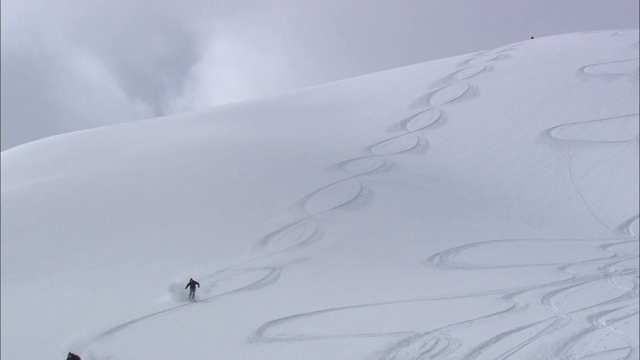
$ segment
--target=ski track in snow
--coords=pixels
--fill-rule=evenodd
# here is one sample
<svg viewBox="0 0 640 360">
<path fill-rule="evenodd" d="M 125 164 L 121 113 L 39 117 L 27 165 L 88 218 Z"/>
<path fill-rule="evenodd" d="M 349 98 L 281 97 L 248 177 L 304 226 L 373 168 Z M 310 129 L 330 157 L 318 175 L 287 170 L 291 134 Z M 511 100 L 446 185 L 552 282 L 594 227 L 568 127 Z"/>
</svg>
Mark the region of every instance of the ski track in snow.
<svg viewBox="0 0 640 360">
<path fill-rule="evenodd" d="M 424 264 L 445 270 L 511 269 L 525 267 L 545 267 L 554 268 L 567 275 L 566 279 L 508 289 L 500 289 L 485 293 L 472 293 L 444 298 L 424 298 L 382 303 L 353 305 L 298 314 L 268 322 L 253 333 L 250 340 L 259 343 L 376 337 L 401 338 L 386 349 L 370 356 L 370 359 L 468 359 L 486 358 L 499 359 L 519 358 L 518 352 L 541 341 L 550 334 L 555 335 L 551 344 L 546 344 L 550 357 L 560 359 L 585 357 L 605 350 L 599 348 L 583 350 L 582 342 L 589 337 L 602 337 L 612 334 L 629 345 L 624 348 L 617 348 L 614 352 L 627 354 L 623 358 L 634 359 L 638 351 L 638 344 L 629 336 L 608 326 L 638 317 L 638 268 L 616 267 L 625 262 L 638 262 L 637 238 L 626 237 L 607 239 L 514 239 L 492 240 L 469 244 L 440 252 L 426 259 Z M 294 326 L 297 321 L 313 319 L 337 312 L 348 318 L 349 312 L 358 309 L 369 308 L 384 314 L 389 305 L 423 302 L 429 308 L 429 302 L 470 298 L 484 298 L 488 296 L 499 302 L 507 304 L 503 310 L 433 329 L 415 329 L 402 332 L 381 330 L 364 333 L 315 335 L 286 332 L 287 326 Z M 456 261 L 455 257 L 474 248 L 489 247 L 484 253 L 491 253 L 490 247 L 502 244 L 515 244 L 525 242 L 534 243 L 538 245 L 561 243 L 573 246 L 587 246 L 601 253 L 599 257 L 571 262 L 546 262 L 521 264 L 469 263 Z M 618 290 L 607 297 L 574 309 L 564 309 L 562 305 L 567 298 L 588 298 L 593 295 L 589 290 L 591 286 L 607 284 Z M 463 336 L 457 337 L 456 332 L 470 326 L 486 329 L 487 338 L 471 347 Z M 532 306 L 542 306 L 548 310 L 550 316 L 522 323 L 514 323 L 518 314 Z M 497 328 L 491 325 L 498 321 L 509 324 L 510 328 Z M 604 316 L 614 312 L 619 313 L 615 319 L 601 320 Z M 621 279 L 632 286 L 628 287 L 617 285 Z M 495 329 L 500 331 L 492 335 L 488 329 Z M 577 356 L 576 351 L 583 351 L 582 356 Z M 526 331 L 531 332 L 525 336 L 521 335 Z"/>
<path fill-rule="evenodd" d="M 634 142 L 638 142 L 639 113 L 629 114 L 579 122 L 565 124 L 553 127 L 545 131 L 546 135 L 555 141 L 577 144 L 583 143 L 604 144 L 610 144 Z M 598 132 L 604 128 L 611 130 L 616 130 L 614 134 Z"/>
<path fill-rule="evenodd" d="M 322 237 L 322 225 L 319 219 L 322 214 L 338 210 L 359 202 L 371 196 L 373 192 L 366 184 L 366 176 L 391 170 L 395 165 L 391 158 L 395 155 L 410 154 L 423 154 L 428 150 L 429 144 L 427 139 L 419 133 L 439 123 L 444 117 L 444 112 L 435 106 L 419 112 L 399 122 L 400 127 L 404 130 L 401 134 L 384 139 L 367 147 L 365 151 L 368 155 L 347 159 L 333 166 L 347 173 L 347 177 L 315 190 L 299 201 L 304 212 L 302 218 L 275 230 L 258 241 L 257 248 L 270 254 L 274 254 L 308 245 Z M 315 231 L 299 231 L 300 225 L 310 223 L 314 224 Z M 450 97 L 449 102 L 461 97 L 463 93 L 452 95 L 444 95 Z"/>
<path fill-rule="evenodd" d="M 580 145 L 595 147 L 611 146 L 630 144 L 638 144 L 640 115 L 639 113 L 628 114 L 580 122 L 575 122 L 564 124 L 547 129 L 544 133 L 551 140 L 565 146 L 568 160 L 568 173 L 576 191 L 589 213 L 601 224 L 610 231 L 615 231 L 601 216 L 597 214 L 592 205 L 585 195 L 581 181 L 575 174 L 574 165 L 574 158 L 580 154 L 581 149 Z M 623 147 L 619 152 L 624 153 L 625 149 Z M 629 229 L 625 234 L 632 234 Z"/>
<path fill-rule="evenodd" d="M 537 346 L 545 346 L 548 358 L 567 359 L 611 358 L 620 359 L 637 359 L 639 350 L 637 342 L 614 325 L 638 318 L 638 214 L 611 230 L 617 237 L 605 239 L 499 239 L 475 242 L 441 251 L 426 258 L 423 265 L 445 271 L 476 271 L 484 269 L 508 269 L 542 267 L 553 269 L 565 275 L 564 279 L 535 284 L 522 284 L 517 287 L 439 297 L 431 297 L 337 307 L 297 314 L 269 321 L 250 334 L 248 341 L 255 344 L 265 343 L 376 337 L 387 339 L 387 347 L 368 355 L 367 359 L 518 359 L 525 350 L 530 352 Z M 449 83 L 424 96 L 423 106 L 428 107 L 398 122 L 402 133 L 377 142 L 364 149 L 367 154 L 342 161 L 334 166 L 347 174 L 344 178 L 317 189 L 300 200 L 301 212 L 299 218 L 273 231 L 256 242 L 258 257 L 199 278 L 216 283 L 223 277 L 241 279 L 225 291 L 200 299 L 198 303 L 186 303 L 139 317 L 113 327 L 85 342 L 83 352 L 87 359 L 99 359 L 91 347 L 106 341 L 135 324 L 174 314 L 191 306 L 210 303 L 221 297 L 268 286 L 278 281 L 282 266 L 251 268 L 245 267 L 251 262 L 311 245 L 322 238 L 323 230 L 322 215 L 343 209 L 373 195 L 367 184 L 367 176 L 393 170 L 393 157 L 425 154 L 430 146 L 424 131 L 444 122 L 445 108 L 471 96 L 476 90 L 467 80 L 480 75 L 491 67 L 487 64 L 509 58 L 508 54 L 524 44 L 520 43 L 480 53 L 462 63 L 460 68 L 448 75 Z M 393 331 L 383 328 L 334 334 L 297 333 L 286 329 L 301 321 L 310 321 L 338 313 L 347 320 L 350 312 L 363 310 L 384 312 L 390 307 L 466 299 L 489 300 L 502 305 L 500 309 L 434 328 L 424 327 Z M 497 264 L 492 262 L 458 260 L 477 249 L 487 249 L 482 254 L 490 253 L 493 246 L 525 246 L 533 243 L 551 252 L 566 245 L 585 246 L 597 253 L 594 258 Z M 605 139 L 576 137 L 585 127 L 621 123 L 638 113 L 556 126 L 544 132 L 550 139 L 570 145 L 578 143 L 638 142 L 637 138 Z M 587 65 L 578 70 L 589 76 L 623 76 L 637 74 L 637 58 Z M 569 299 L 591 299 L 590 288 L 605 285 L 611 288 L 610 294 L 604 298 L 593 296 L 593 302 L 578 307 L 565 305 Z M 534 319 L 519 319 L 518 315 L 533 307 L 543 307 L 549 315 Z M 485 339 L 470 339 L 465 337 L 464 330 L 472 327 L 484 329 Z M 617 346 L 606 347 L 606 336 L 618 339 Z M 623 36 L 624 32 L 615 32 L 614 36 Z M 261 275 L 246 277 L 248 273 Z"/>
<path fill-rule="evenodd" d="M 638 214 L 619 225 L 615 234 L 620 238 L 604 239 L 507 239 L 478 242 L 442 251 L 424 260 L 426 265 L 446 270 L 510 269 L 530 267 L 549 267 L 567 275 L 565 280 L 523 286 L 486 293 L 460 295 L 454 298 L 497 296 L 496 300 L 510 305 L 504 310 L 434 329 L 415 329 L 402 332 L 373 331 L 369 333 L 326 335 L 283 333 L 285 327 L 293 325 L 298 321 L 326 315 L 335 312 L 347 312 L 363 308 L 380 308 L 406 302 L 364 304 L 319 310 L 278 319 L 265 323 L 250 336 L 251 342 L 298 341 L 353 337 L 381 337 L 400 338 L 386 349 L 370 355 L 370 359 L 475 359 L 484 357 L 498 359 L 518 358 L 522 351 L 544 344 L 551 357 L 560 359 L 591 358 L 608 355 L 621 359 L 638 358 L 638 344 L 628 335 L 611 327 L 615 323 L 631 320 L 638 316 L 638 267 L 629 267 L 623 264 L 638 261 Z M 422 138 L 416 131 L 426 128 L 443 117 L 443 107 L 467 96 L 474 86 L 464 81 L 480 74 L 489 68 L 488 63 L 508 58 L 504 53 L 515 50 L 517 45 L 482 53 L 464 62 L 465 67 L 449 75 L 450 83 L 427 95 L 428 116 L 418 114 L 404 121 L 403 128 L 415 136 L 394 143 L 397 138 L 390 138 L 372 146 L 369 150 L 382 157 L 386 143 L 388 155 L 413 151 Z M 570 261 L 499 264 L 466 263 L 455 259 L 461 254 L 480 247 L 487 247 L 486 254 L 491 252 L 490 247 L 503 244 L 518 245 L 524 243 L 534 243 L 538 246 L 547 246 L 546 252 L 553 251 L 556 244 L 565 244 L 587 246 L 599 251 L 599 255 L 591 259 L 578 259 Z M 598 143 L 637 142 L 637 136 L 609 139 L 572 137 L 572 129 L 637 121 L 637 113 L 601 119 L 561 125 L 547 130 L 546 134 L 554 140 L 569 143 L 593 142 Z M 584 66 L 579 70 L 585 74 L 612 76 L 633 74 L 637 60 L 632 59 Z M 590 298 L 589 288 L 603 284 L 612 287 L 616 293 L 608 299 L 597 299 L 593 303 L 574 309 L 564 309 L 563 299 L 574 297 Z M 456 331 L 469 326 L 498 329 L 493 335 L 488 331 L 486 340 L 470 339 L 476 344 L 466 343 L 462 336 L 456 338 Z M 517 323 L 515 315 L 532 306 L 543 306 L 550 315 L 532 322 Z M 591 338 L 603 338 L 611 334 L 625 342 L 627 346 L 613 348 L 595 347 L 583 343 Z M 491 322 L 507 320 L 507 328 L 490 327 Z M 426 121 L 423 128 L 416 120 L 421 115 L 421 119 L 435 118 L 434 122 Z M 426 298 L 405 301 L 431 302 L 439 300 Z M 550 343 L 542 343 L 551 334 L 556 334 Z M 621 245 L 630 245 L 632 251 L 617 248 Z M 619 314 L 614 320 L 606 317 L 613 313 Z M 620 281 L 632 285 L 621 286 Z"/>
<path fill-rule="evenodd" d="M 639 68 L 639 58 L 633 58 L 631 59 L 619 60 L 588 65 L 581 68 L 580 69 L 581 72 L 591 75 L 604 75 L 602 76 L 627 75 L 638 74 Z"/>
<path fill-rule="evenodd" d="M 187 302 L 165 309 L 150 313 L 114 326 L 86 340 L 79 341 L 76 347 L 83 356 L 82 357 L 90 360 L 95 359 L 103 359 L 104 357 L 96 354 L 94 347 L 125 331 L 135 325 L 147 321 L 151 321 L 177 312 L 202 303 L 207 304 L 219 298 L 245 291 L 257 290 L 275 283 L 279 278 L 281 271 L 281 267 L 241 268 L 237 266 L 232 266 L 214 273 L 202 276 L 200 279 L 203 284 L 207 282 L 220 283 L 224 283 L 227 279 L 231 279 L 231 284 L 224 290 L 212 295 L 207 295 L 204 297 L 197 297 L 197 302 Z M 248 274 L 256 274 L 256 276 L 250 276 L 248 280 L 242 277 Z M 237 281 L 238 277 L 241 281 Z"/>
</svg>

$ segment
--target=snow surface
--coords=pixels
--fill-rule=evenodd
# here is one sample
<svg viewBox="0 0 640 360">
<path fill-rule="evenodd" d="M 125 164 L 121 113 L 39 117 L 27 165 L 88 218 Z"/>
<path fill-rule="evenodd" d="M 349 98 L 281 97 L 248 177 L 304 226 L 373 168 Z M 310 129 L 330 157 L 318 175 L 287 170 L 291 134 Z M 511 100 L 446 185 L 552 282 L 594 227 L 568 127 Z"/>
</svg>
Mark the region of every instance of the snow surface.
<svg viewBox="0 0 640 360">
<path fill-rule="evenodd" d="M 490 50 L 387 71 L 315 87 L 284 96 L 241 103 L 205 111 L 66 134 L 30 143 L 2 152 L 2 158 L 1 357 L 8 359 L 63 359 L 70 350 L 87 359 L 638 359 L 639 110 L 638 29 L 577 33 L 525 41 Z M 196 303 L 189 302 L 184 287 L 191 276 L 201 283 Z"/>
</svg>

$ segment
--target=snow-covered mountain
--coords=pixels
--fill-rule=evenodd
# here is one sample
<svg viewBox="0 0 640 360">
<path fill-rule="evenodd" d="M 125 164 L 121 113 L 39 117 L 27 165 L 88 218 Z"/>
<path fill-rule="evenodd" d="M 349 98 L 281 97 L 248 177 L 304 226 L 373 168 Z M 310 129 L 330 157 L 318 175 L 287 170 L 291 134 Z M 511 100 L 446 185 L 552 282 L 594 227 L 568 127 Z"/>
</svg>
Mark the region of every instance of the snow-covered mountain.
<svg viewBox="0 0 640 360">
<path fill-rule="evenodd" d="M 70 350 L 90 359 L 638 359 L 639 89 L 638 30 L 612 30 L 538 38 L 481 52 L 410 66 L 310 88 L 288 95 L 236 104 L 194 113 L 84 131 L 48 138 L 2 152 L 2 248 L 1 263 L 2 359 L 62 359 Z M 191 276 L 200 283 L 196 303 L 189 302 L 184 287 Z"/>
</svg>

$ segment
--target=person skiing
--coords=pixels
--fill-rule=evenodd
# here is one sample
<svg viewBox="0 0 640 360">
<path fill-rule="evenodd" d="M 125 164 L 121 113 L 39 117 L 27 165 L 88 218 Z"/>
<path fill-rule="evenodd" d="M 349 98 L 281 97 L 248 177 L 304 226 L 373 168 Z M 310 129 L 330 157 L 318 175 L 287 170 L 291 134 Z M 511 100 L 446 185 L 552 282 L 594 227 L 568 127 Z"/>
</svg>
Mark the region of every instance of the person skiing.
<svg viewBox="0 0 640 360">
<path fill-rule="evenodd" d="M 196 281 L 191 278 L 190 279 L 188 283 L 185 287 L 185 289 L 189 288 L 189 300 L 195 302 L 195 298 L 196 284 L 199 288 L 200 286 L 200 284 Z"/>
<path fill-rule="evenodd" d="M 81 358 L 77 355 L 73 353 L 69 352 L 67 358 L 67 360 L 81 360 Z"/>
</svg>

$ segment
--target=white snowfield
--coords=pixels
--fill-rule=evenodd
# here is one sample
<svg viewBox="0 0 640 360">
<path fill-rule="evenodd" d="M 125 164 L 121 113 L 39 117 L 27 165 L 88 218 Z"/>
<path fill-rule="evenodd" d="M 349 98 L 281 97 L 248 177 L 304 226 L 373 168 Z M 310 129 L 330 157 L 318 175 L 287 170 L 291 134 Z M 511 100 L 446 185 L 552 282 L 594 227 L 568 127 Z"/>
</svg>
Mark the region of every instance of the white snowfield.
<svg viewBox="0 0 640 360">
<path fill-rule="evenodd" d="M 396 69 L 310 88 L 288 95 L 220 107 L 201 112 L 90 130 L 48 138 L 2 152 L 1 358 L 6 359 L 63 359 L 70 350 L 87 360 L 136 359 L 638 359 L 639 110 L 638 29 L 579 33 L 528 40 L 485 51 Z M 191 276 L 201 284 L 193 304 L 184 287 Z"/>
</svg>

